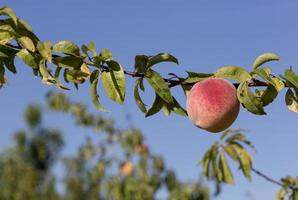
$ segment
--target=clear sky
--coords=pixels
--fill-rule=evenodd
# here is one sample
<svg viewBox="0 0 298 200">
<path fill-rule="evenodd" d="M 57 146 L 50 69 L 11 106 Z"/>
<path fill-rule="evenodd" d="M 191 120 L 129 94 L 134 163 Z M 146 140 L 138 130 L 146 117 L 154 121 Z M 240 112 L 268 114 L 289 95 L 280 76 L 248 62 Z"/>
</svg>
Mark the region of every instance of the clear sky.
<svg viewBox="0 0 298 200">
<path fill-rule="evenodd" d="M 197 0 L 181 1 L 177 0 L 125 1 L 74 1 L 68 0 L 35 1 L 31 0 L 21 1 L 2 0 L 0 6 L 5 5 L 12 7 L 20 17 L 29 23 L 42 40 L 50 40 L 54 42 L 67 39 L 81 45 L 90 41 L 94 41 L 98 49 L 109 48 L 112 52 L 114 57 L 127 69 L 133 69 L 134 56 L 138 54 L 146 54 L 151 55 L 163 52 L 173 53 L 179 60 L 181 65 L 164 64 L 155 69 L 165 75 L 169 72 L 174 72 L 182 76 L 185 75 L 185 70 L 200 72 L 212 72 L 221 66 L 233 64 L 250 69 L 254 58 L 263 52 L 275 52 L 281 56 L 281 62 L 269 64 L 277 74 L 282 74 L 284 69 L 292 65 L 294 70 L 298 71 L 298 1 L 292 0 L 279 1 L 275 0 L 231 0 L 219 1 L 211 0 L 207 1 Z M 103 97 L 103 104 L 112 111 L 107 116 L 117 118 L 121 127 L 126 127 L 125 114 L 131 113 L 133 124 L 143 130 L 153 151 L 164 155 L 168 165 L 178 171 L 178 175 L 185 180 L 194 179 L 200 174 L 200 168 L 197 164 L 203 153 L 214 140 L 218 139 L 218 135 L 208 133 L 193 126 L 187 118 L 177 116 L 165 117 L 162 113 L 146 119 L 134 103 L 132 91 L 133 82 L 129 79 L 126 102 L 124 106 L 118 106 Z M 296 127 L 298 120 L 297 114 L 289 112 L 284 103 L 284 93 L 281 93 L 273 104 L 266 108 L 267 116 L 255 116 L 242 109 L 237 120 L 232 127 L 249 129 L 247 137 L 252 140 L 257 148 L 257 153 L 253 153 L 254 167 L 277 179 L 286 175 L 297 175 L 298 132 Z M 4 148 L 11 144 L 11 133 L 15 130 L 24 126 L 21 112 L 29 102 L 43 102 L 45 93 L 52 87 L 41 84 L 39 79 L 34 78 L 31 74 L 31 70 L 20 62 L 17 62 L 18 74 L 14 76 L 9 75 L 9 84 L 0 90 L 1 130 L 0 147 Z M 222 193 L 217 199 L 224 200 L 241 199 L 273 199 L 278 188 L 257 176 L 253 176 L 252 183 L 247 182 L 240 173 L 235 173 L 236 181 L 236 186 L 225 186 Z M 71 153 L 84 137 L 81 130 L 75 129 L 72 121 L 61 116 L 49 115 L 47 124 L 56 126 L 66 131 L 65 137 L 68 145 L 66 153 Z M 67 93 L 77 101 L 81 100 L 90 105 L 90 109 L 95 110 L 90 102 L 88 85 L 82 87 L 79 91 L 73 90 Z M 180 90 L 174 90 L 182 105 L 186 103 Z M 153 98 L 148 97 L 147 104 Z M 246 194 L 251 194 L 252 198 L 248 198 Z"/>
</svg>

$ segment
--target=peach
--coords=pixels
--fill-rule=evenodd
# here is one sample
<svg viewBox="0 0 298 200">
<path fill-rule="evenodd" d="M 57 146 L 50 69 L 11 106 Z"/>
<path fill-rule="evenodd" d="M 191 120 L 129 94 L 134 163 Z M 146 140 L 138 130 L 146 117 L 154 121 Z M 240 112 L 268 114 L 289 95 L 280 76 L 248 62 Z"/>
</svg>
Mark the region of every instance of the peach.
<svg viewBox="0 0 298 200">
<path fill-rule="evenodd" d="M 121 164 L 120 169 L 120 174 L 124 176 L 128 176 L 132 174 L 134 170 L 134 165 L 130 162 L 125 162 Z"/>
<path fill-rule="evenodd" d="M 186 109 L 187 109 L 188 116 L 194 124 L 198 127 L 214 133 L 220 132 L 226 129 L 234 122 L 237 117 L 239 112 L 240 104 L 237 98 L 236 87 L 228 81 L 224 79 L 220 78 L 211 78 L 204 80 L 197 83 L 192 87 L 187 97 Z"/>
</svg>

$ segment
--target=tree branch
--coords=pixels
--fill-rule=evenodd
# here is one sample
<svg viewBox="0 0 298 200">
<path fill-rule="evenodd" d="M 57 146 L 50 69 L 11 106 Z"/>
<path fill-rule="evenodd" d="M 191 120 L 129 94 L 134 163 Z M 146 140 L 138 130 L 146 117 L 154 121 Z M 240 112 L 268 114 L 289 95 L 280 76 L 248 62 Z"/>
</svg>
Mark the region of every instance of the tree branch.
<svg viewBox="0 0 298 200">
<path fill-rule="evenodd" d="M 169 84 L 167 85 L 171 88 L 180 85 L 187 85 L 191 86 L 195 84 L 196 83 L 192 83 L 186 82 L 186 78 L 178 77 L 176 74 L 175 76 L 176 80 L 175 80 L 171 78 L 164 78 L 164 81 Z M 268 83 L 256 79 L 252 79 L 249 83 L 248 87 L 261 87 L 268 86 Z M 124 74 L 125 74 L 134 78 L 134 77 L 138 77 L 142 78 L 146 76 L 142 73 L 138 73 L 138 72 L 124 70 Z M 84 61 L 85 64 L 90 66 L 97 67 L 92 60 L 92 59 L 87 60 L 86 58 Z M 19 45 L 15 45 L 8 43 L 6 45 L 19 51 L 20 50 L 23 48 Z M 107 66 L 101 65 L 100 67 L 102 71 L 109 71 L 109 69 Z M 54 54 L 53 53 L 52 57 L 57 58 L 62 56 Z M 233 85 L 237 88 L 239 85 L 239 83 L 233 83 Z"/>
<path fill-rule="evenodd" d="M 270 182 L 274 184 L 282 187 L 283 185 L 284 184 L 280 182 L 275 180 L 264 174 L 258 170 L 254 168 L 252 168 L 252 171 L 259 176 Z"/>
</svg>

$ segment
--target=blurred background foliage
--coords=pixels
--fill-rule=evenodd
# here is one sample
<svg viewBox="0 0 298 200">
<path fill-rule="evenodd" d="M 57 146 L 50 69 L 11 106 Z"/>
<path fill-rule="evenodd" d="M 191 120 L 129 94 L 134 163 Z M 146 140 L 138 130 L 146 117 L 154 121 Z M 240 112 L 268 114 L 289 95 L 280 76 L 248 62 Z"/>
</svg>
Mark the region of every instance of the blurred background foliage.
<svg viewBox="0 0 298 200">
<path fill-rule="evenodd" d="M 35 200 L 39 199 L 48 200 L 93 200 L 98 199 L 131 200 L 163 199 L 184 200 L 205 200 L 210 199 L 209 189 L 200 179 L 192 182 L 183 182 L 179 180 L 174 171 L 168 168 L 162 156 L 153 154 L 142 134 L 141 130 L 134 128 L 119 129 L 113 120 L 105 118 L 101 115 L 92 113 L 87 110 L 86 106 L 81 103 L 74 102 L 61 93 L 55 93 L 49 92 L 46 97 L 46 105 L 30 104 L 26 109 L 23 116 L 28 127 L 14 133 L 14 145 L 0 154 L 0 199 L 9 200 L 21 200 L 26 199 Z M 65 157 L 60 153 L 65 146 L 62 132 L 53 128 L 44 127 L 43 115 L 50 110 L 72 116 L 78 126 L 91 129 L 102 134 L 98 145 L 88 137 L 77 150 L 76 155 Z M 63 164 L 63 180 L 59 181 L 52 168 L 59 163 Z"/>
</svg>

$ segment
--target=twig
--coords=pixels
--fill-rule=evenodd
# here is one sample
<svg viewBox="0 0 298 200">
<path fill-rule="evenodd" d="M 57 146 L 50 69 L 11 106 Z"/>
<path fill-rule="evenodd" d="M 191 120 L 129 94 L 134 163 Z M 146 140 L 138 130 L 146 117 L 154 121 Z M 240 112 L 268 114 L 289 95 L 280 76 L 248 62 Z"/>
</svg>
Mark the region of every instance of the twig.
<svg viewBox="0 0 298 200">
<path fill-rule="evenodd" d="M 196 83 L 190 83 L 186 81 L 186 78 L 182 78 L 177 76 L 175 77 L 179 80 L 174 80 L 171 78 L 164 78 L 164 81 L 169 84 L 167 85 L 171 88 L 180 85 L 187 85 L 191 86 L 195 84 Z M 248 86 L 251 87 L 261 87 L 268 86 L 268 83 L 256 79 L 252 79 Z M 138 77 L 142 78 L 145 77 L 145 74 L 132 71 L 130 71 L 124 70 L 124 74 L 125 74 L 134 78 L 134 77 Z M 85 58 L 84 63 L 90 66 L 97 67 L 98 69 L 98 66 L 93 63 L 90 59 L 86 60 Z M 17 50 L 21 50 L 22 48 L 22 47 L 18 45 L 18 46 L 8 43 L 6 45 Z M 109 69 L 107 66 L 101 65 L 100 67 L 102 71 L 109 71 Z M 52 57 L 56 58 L 61 57 L 60 55 L 53 54 Z M 239 85 L 239 83 L 234 83 L 233 85 L 237 88 Z"/>
<path fill-rule="evenodd" d="M 280 182 L 275 180 L 264 174 L 258 170 L 254 168 L 252 168 L 252 171 L 266 180 L 277 185 L 281 186 L 282 188 L 283 184 Z"/>
</svg>

